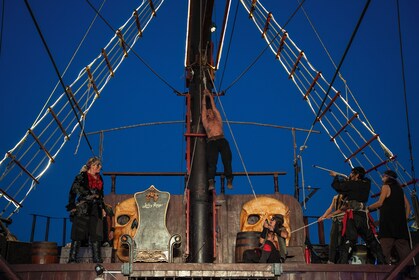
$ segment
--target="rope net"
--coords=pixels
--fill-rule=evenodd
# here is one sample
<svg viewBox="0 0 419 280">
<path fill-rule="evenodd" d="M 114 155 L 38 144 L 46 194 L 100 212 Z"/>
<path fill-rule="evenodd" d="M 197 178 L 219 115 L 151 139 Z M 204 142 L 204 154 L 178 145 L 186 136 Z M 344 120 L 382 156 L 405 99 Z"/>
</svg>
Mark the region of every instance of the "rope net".
<svg viewBox="0 0 419 280">
<path fill-rule="evenodd" d="M 250 19 L 254 22 L 276 59 L 281 65 L 295 85 L 312 112 L 317 117 L 316 122 L 320 124 L 343 157 L 345 162 L 351 166 L 364 166 L 373 184 L 380 188 L 381 184 L 380 174 L 387 169 L 392 169 L 397 173 L 402 184 L 408 185 L 415 182 L 411 175 L 403 168 L 389 148 L 384 144 L 367 119 L 354 97 L 347 98 L 327 81 L 320 71 L 316 70 L 302 50 L 298 48 L 285 29 L 278 24 L 273 15 L 264 8 L 260 1 L 252 0 L 240 0 Z M 326 99 L 322 107 L 324 97 Z M 322 110 L 318 115 L 320 109 Z"/>
<path fill-rule="evenodd" d="M 100 54 L 85 68 L 80 71 L 77 77 L 55 101 L 48 103 L 33 124 L 23 137 L 13 148 L 8 151 L 0 162 L 0 217 L 8 219 L 21 208 L 23 203 L 39 182 L 41 178 L 55 160 L 64 146 L 78 129 L 79 123 L 83 123 L 89 111 L 117 70 L 129 53 L 155 15 L 157 11 L 165 0 L 156 0 L 152 1 L 145 1 L 135 10 L 131 16 L 115 33 L 106 46 L 102 49 Z"/>
</svg>

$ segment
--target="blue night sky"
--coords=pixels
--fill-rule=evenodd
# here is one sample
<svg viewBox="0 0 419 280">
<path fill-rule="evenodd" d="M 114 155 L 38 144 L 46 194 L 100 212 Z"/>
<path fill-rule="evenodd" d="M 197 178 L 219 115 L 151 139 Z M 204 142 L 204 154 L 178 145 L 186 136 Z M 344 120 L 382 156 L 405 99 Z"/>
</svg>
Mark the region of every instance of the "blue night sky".
<svg viewBox="0 0 419 280">
<path fill-rule="evenodd" d="M 241 4 L 234 0 L 231 6 L 231 15 L 224 45 L 223 54 L 215 82 L 220 91 L 229 88 L 225 96 L 221 97 L 222 115 L 232 124 L 223 126 L 233 152 L 233 171 L 284 171 L 288 174 L 279 178 L 280 193 L 294 195 L 293 138 L 290 130 L 270 127 L 234 124 L 233 122 L 252 122 L 282 126 L 309 129 L 314 119 L 314 115 L 271 52 L 264 51 L 266 44 Z M 185 98 L 175 94 L 172 88 L 186 93 L 184 64 L 187 16 L 187 1 L 166 0 L 134 48 L 141 59 L 131 54 L 122 64 L 88 114 L 85 126 L 86 133 L 107 129 L 145 123 L 183 121 L 185 117 Z M 410 172 L 411 166 L 408 142 L 396 0 L 371 2 L 340 71 L 381 139 L 398 158 L 399 162 Z M 0 128 L 1 132 L 0 149 L 2 156 L 22 138 L 37 116 L 53 90 L 58 79 L 24 1 L 5 1 L 0 59 Z M 103 171 L 138 171 L 185 172 L 185 128 L 183 123 L 132 128 L 106 133 L 103 142 Z M 21 241 L 29 241 L 32 214 L 61 218 L 68 216 L 65 210 L 68 192 L 74 177 L 92 153 L 83 138 L 79 139 L 74 134 L 17 214 L 13 215 L 10 229 Z M 95 15 L 87 1 L 30 0 L 29 2 L 59 70 L 63 72 Z M 334 192 L 330 186 L 332 178 L 324 171 L 311 167 L 317 165 L 348 174 L 349 167 L 318 124 L 314 129 L 322 132 L 311 135 L 302 154 L 301 184 L 320 189 L 304 208 L 304 215 L 320 216 L 329 205 Z M 336 65 L 340 61 L 363 9 L 366 1 L 306 0 L 303 7 Z M 415 0 L 400 0 L 400 16 L 407 97 L 414 159 L 419 158 L 419 118 L 417 85 L 419 58 L 416 50 L 419 43 L 419 2 Z M 305 53 L 312 65 L 330 81 L 334 73 L 334 68 L 301 9 L 285 27 L 292 39 Z M 66 84 L 72 83 L 82 68 L 98 56 L 113 35 L 112 30 L 98 17 L 63 78 Z M 135 178 L 117 178 L 117 193 L 134 193 L 155 185 L 159 190 L 182 195 L 184 186 L 183 177 L 139 177 Z M 108 0 L 104 4 L 100 14 L 115 29 L 124 24 L 140 1 Z M 245 177 L 235 178 L 234 189 L 226 194 L 246 194 L 254 192 L 258 195 L 274 192 L 272 177 L 263 178 L 251 177 L 251 184 Z M 298 5 L 298 1 L 262 1 L 266 9 L 272 12 L 279 24 L 285 24 Z M 61 241 L 62 219 L 53 219 L 49 240 Z M 213 19 L 220 28 L 225 2 L 217 0 Z M 35 240 L 44 240 L 44 220 L 39 218 Z M 95 154 L 99 154 L 99 135 L 88 136 Z M 307 136 L 306 132 L 296 132 L 297 151 L 302 146 Z M 110 192 L 110 178 L 105 176 L 105 194 Z M 99 7 L 102 1 L 91 0 L 92 5 Z M 339 88 L 342 83 L 337 80 L 335 86 Z M 301 191 L 300 201 L 307 192 Z M 220 160 L 218 172 L 223 168 Z"/>
</svg>

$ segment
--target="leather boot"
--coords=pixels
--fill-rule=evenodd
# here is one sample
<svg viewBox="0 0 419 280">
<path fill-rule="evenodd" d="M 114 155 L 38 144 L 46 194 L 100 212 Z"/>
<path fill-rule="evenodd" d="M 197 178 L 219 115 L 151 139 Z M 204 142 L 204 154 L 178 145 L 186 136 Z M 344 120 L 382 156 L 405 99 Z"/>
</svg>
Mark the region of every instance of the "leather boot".
<svg viewBox="0 0 419 280">
<path fill-rule="evenodd" d="M 384 255 L 380 249 L 376 254 L 377 263 L 380 264 L 388 264 L 386 260 Z"/>
<path fill-rule="evenodd" d="M 92 250 L 93 262 L 96 263 L 103 263 L 103 261 L 101 257 L 101 243 L 98 241 L 94 241 L 96 242 L 92 242 Z"/>
<path fill-rule="evenodd" d="M 379 242 L 374 240 L 370 245 L 370 248 L 373 254 L 376 258 L 378 264 L 388 264 L 384 255 L 382 251 L 382 249 L 381 245 L 378 243 Z"/>
<path fill-rule="evenodd" d="M 81 243 L 81 241 L 72 241 L 71 244 L 69 255 L 68 263 L 77 263 L 79 262 L 77 257 Z"/>
</svg>

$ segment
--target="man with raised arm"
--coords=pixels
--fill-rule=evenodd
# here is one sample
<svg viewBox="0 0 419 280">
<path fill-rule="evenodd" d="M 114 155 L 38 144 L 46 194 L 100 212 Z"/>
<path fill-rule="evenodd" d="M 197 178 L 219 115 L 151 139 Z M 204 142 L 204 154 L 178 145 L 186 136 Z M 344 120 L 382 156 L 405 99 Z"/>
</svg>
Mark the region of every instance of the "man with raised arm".
<svg viewBox="0 0 419 280">
<path fill-rule="evenodd" d="M 343 242 L 340 247 L 340 254 L 338 263 L 344 264 L 348 263 L 350 254 L 353 250 L 356 244 L 358 236 L 361 236 L 379 264 L 385 264 L 386 262 L 381 246 L 376 237 L 370 221 L 372 220 L 367 210 L 366 205 L 368 199 L 371 186 L 371 181 L 365 177 L 366 172 L 364 168 L 359 166 L 352 169 L 350 175 L 346 178 L 337 174 L 337 173 L 331 170 L 330 175 L 334 177 L 332 186 L 337 192 L 344 195 L 347 200 L 347 207 L 344 218 L 342 234 L 343 236 Z"/>
<path fill-rule="evenodd" d="M 228 141 L 225 139 L 223 131 L 221 114 L 217 109 L 215 105 L 213 96 L 209 90 L 205 88 L 202 100 L 202 109 L 201 107 L 202 122 L 207 135 L 206 155 L 207 161 L 207 166 L 208 170 L 207 174 L 209 186 L 209 190 L 213 190 L 215 181 L 214 181 L 216 173 L 216 167 L 218 159 L 218 155 L 220 152 L 224 168 L 224 174 L 227 179 L 227 186 L 230 190 L 233 188 L 232 181 L 233 183 L 232 164 L 232 153 Z"/>
</svg>

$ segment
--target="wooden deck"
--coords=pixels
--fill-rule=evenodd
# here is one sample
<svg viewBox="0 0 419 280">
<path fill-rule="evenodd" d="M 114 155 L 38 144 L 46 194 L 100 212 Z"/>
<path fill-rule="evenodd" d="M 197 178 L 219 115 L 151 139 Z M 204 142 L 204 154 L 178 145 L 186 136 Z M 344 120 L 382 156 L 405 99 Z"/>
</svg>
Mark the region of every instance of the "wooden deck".
<svg viewBox="0 0 419 280">
<path fill-rule="evenodd" d="M 308 264 L 301 262 L 292 262 L 280 264 L 214 263 L 135 263 L 131 266 L 127 263 L 106 263 L 100 264 L 103 273 L 98 276 L 96 272 L 97 263 L 63 264 L 15 264 L 9 265 L 0 255 L 0 279 L 19 280 L 75 280 L 98 279 L 134 280 L 138 279 L 163 280 L 170 279 L 195 280 L 212 279 L 216 280 L 233 279 L 252 279 L 317 280 L 334 279 L 345 280 L 375 280 L 412 279 L 408 277 L 396 277 L 400 271 L 419 251 L 419 244 L 411 252 L 408 257 L 397 266 L 367 264 L 363 265 L 351 264 L 346 265 L 338 264 Z"/>
<path fill-rule="evenodd" d="M 102 278 L 107 279 L 202 279 L 254 279 L 315 280 L 335 279 L 348 280 L 364 279 L 373 280 L 385 279 L 391 272 L 394 266 L 360 265 L 307 264 L 296 263 L 274 264 L 195 264 L 161 263 L 134 263 L 132 269 L 132 273 L 129 277 L 121 272 L 121 264 L 115 263 L 108 264 L 102 264 L 104 271 Z M 95 268 L 95 264 L 89 264 L 22 264 L 9 266 L 21 280 L 78 280 L 95 279 L 96 275 Z M 0 279 L 10 279 L 5 276 L 0 274 Z"/>
</svg>

